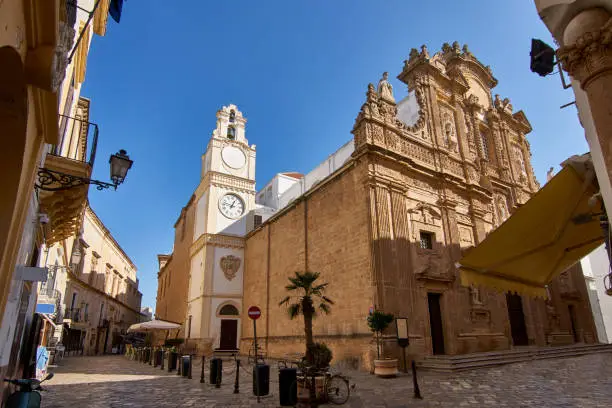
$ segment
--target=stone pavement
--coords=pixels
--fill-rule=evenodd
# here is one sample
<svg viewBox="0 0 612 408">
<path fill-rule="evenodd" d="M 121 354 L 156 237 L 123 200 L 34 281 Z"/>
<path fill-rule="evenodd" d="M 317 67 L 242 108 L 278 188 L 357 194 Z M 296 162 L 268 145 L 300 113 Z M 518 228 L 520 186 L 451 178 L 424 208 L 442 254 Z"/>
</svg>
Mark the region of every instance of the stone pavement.
<svg viewBox="0 0 612 408">
<path fill-rule="evenodd" d="M 419 372 L 419 384 L 424 400 L 414 400 L 411 376 L 403 375 L 395 379 L 380 379 L 363 372 L 346 372 L 356 386 L 346 406 L 363 408 L 402 407 L 610 407 L 612 399 L 612 353 L 605 353 L 565 359 L 536 361 L 450 374 Z M 70 357 L 63 360 L 58 367 L 50 368 L 57 375 L 45 385 L 48 392 L 43 393 L 43 408 L 68 407 L 72 408 L 185 407 L 220 408 L 279 407 L 277 367 L 272 366 L 270 394 L 258 404 L 252 393 L 251 366 L 240 367 L 240 394 L 233 394 L 235 367 L 233 363 L 225 361 L 222 387 L 218 389 L 208 384 L 208 370 L 206 370 L 205 384 L 199 384 L 200 364 L 194 367 L 192 380 L 118 356 Z"/>
</svg>

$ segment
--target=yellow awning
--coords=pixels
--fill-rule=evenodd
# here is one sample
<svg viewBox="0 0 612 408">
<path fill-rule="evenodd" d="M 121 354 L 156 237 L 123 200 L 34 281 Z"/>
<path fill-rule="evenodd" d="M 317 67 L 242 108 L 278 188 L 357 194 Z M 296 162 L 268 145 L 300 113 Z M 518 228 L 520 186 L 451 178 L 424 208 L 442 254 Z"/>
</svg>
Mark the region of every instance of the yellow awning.
<svg viewBox="0 0 612 408">
<path fill-rule="evenodd" d="M 508 291 L 522 293 L 533 296 L 546 297 L 545 285 L 549 284 L 554 277 L 568 268 L 603 243 L 603 235 L 597 215 L 602 213 L 600 200 L 589 200 L 598 190 L 590 154 L 580 156 L 575 156 L 563 163 L 564 168 L 498 228 L 493 231 L 477 246 L 468 251 L 459 264 L 462 286 L 488 286 L 504 292 Z"/>
</svg>

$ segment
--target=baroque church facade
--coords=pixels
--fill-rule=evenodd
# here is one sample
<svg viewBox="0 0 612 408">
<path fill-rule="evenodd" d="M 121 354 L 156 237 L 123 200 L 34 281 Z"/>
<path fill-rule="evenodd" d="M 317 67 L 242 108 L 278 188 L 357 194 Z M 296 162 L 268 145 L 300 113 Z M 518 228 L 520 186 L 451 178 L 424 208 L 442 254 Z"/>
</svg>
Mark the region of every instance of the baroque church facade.
<svg viewBox="0 0 612 408">
<path fill-rule="evenodd" d="M 408 87 L 408 96 L 397 102 L 386 72 L 376 87 L 371 83 L 352 130 L 353 138 L 309 174 L 281 173 L 256 193 L 255 188 L 255 146 L 249 146 L 245 136 L 245 118 L 233 104 L 217 112 L 217 124 L 203 157 L 201 182 L 177 221 L 173 255 L 160 255 L 157 317 L 183 323 L 187 344 L 201 352 L 234 349 L 247 353 L 253 342 L 253 327 L 245 312 L 253 304 L 261 308 L 257 334 L 268 355 L 280 357 L 303 350 L 303 323 L 289 320 L 286 309 L 279 307 L 288 277 L 296 271 L 317 271 L 329 285 L 327 295 L 335 301 L 331 314 L 314 319 L 315 338 L 328 344 L 338 360 L 351 359 L 367 364 L 375 350 L 365 318 L 373 307 L 409 320 L 410 355 L 455 354 L 507 349 L 517 346 L 595 342 L 595 332 L 585 281 L 579 266 L 572 267 L 549 285 L 547 300 L 500 293 L 488 288 L 462 287 L 455 265 L 464 251 L 476 245 L 540 188 L 530 165 L 531 152 L 526 136 L 532 129 L 523 111 L 515 112 L 509 100 L 490 93 L 497 83 L 490 68 L 475 58 L 467 47 L 454 43 L 431 56 L 425 46 L 411 51 L 398 78 Z M 397 353 L 390 330 L 386 352 Z"/>
</svg>

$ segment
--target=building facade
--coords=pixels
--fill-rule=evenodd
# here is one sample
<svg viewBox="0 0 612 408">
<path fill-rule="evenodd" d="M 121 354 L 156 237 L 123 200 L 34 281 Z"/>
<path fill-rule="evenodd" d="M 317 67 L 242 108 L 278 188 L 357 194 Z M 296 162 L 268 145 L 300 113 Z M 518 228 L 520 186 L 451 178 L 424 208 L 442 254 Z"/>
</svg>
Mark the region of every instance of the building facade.
<svg viewBox="0 0 612 408">
<path fill-rule="evenodd" d="M 612 30 L 612 0 L 587 1 L 583 0 L 534 0 L 538 13 L 558 45 L 556 53 L 562 68 L 570 75 L 580 122 L 585 130 L 585 137 L 589 146 L 603 200 L 608 212 L 612 207 L 612 157 L 610 125 L 612 121 L 612 115 L 608 108 L 612 98 L 610 90 L 612 86 L 609 73 L 612 69 L 610 55 L 612 51 L 608 44 L 608 39 Z"/>
<path fill-rule="evenodd" d="M 140 322 L 142 317 L 140 311 L 142 295 L 138 289 L 137 268 L 91 208 L 87 206 L 85 210 L 81 232 L 47 248 L 45 256 L 49 272 L 49 278 L 40 287 L 38 306 L 53 305 L 53 312 L 47 315 L 57 324 L 53 337 L 49 338 L 47 345 L 53 346 L 61 342 L 69 353 L 74 351 L 89 355 L 108 353 L 119 350 L 122 343 L 122 335 L 126 334 L 130 325 Z"/>
<path fill-rule="evenodd" d="M 0 38 L 0 86 L 3 96 L 0 106 L 0 126 L 4 143 L 0 168 L 3 175 L 0 183 L 4 193 L 0 199 L 0 301 L 0 377 L 21 376 L 32 354 L 24 351 L 22 347 L 28 339 L 36 302 L 37 282 L 46 278 L 46 271 L 39 267 L 44 265 L 40 249 L 47 239 L 60 239 L 78 230 L 78 216 L 86 201 L 87 189 L 76 189 L 68 193 L 35 194 L 34 186 L 40 182 L 38 172 L 41 167 L 81 176 L 89 176 L 94 161 L 62 159 L 74 159 L 86 145 L 68 147 L 64 143 L 69 133 L 74 140 L 74 133 L 86 133 L 83 120 L 75 117 L 77 109 L 86 116 L 90 101 L 80 99 L 80 86 L 84 79 L 87 57 L 92 36 L 105 34 L 110 0 L 49 1 L 21 0 L 8 0 L 0 3 L 0 24 L 3 28 Z M 91 22 L 87 25 L 90 14 L 84 10 L 91 10 Z"/>
<path fill-rule="evenodd" d="M 608 255 L 603 245 L 581 260 L 581 265 L 587 284 L 591 306 L 596 327 L 598 342 L 605 343 L 612 343 L 612 296 L 606 293 L 607 276 L 610 272 L 610 264 Z"/>
<path fill-rule="evenodd" d="M 203 351 L 232 348 L 238 338 L 241 351 L 247 353 L 253 343 L 253 329 L 245 310 L 253 304 L 263 309 L 257 333 L 270 357 L 303 351 L 303 322 L 289 319 L 286 310 L 277 305 L 286 295 L 287 278 L 297 271 L 317 271 L 328 285 L 327 295 L 335 301 L 331 315 L 314 319 L 314 337 L 329 344 L 338 360 L 356 360 L 366 365 L 375 353 L 366 320 L 371 307 L 408 318 L 411 344 L 407 353 L 417 356 L 509 349 L 513 346 L 559 344 L 597 341 L 586 288 L 579 265 L 572 268 L 550 285 L 548 301 L 460 285 L 455 265 L 465 250 L 477 244 L 540 188 L 530 164 L 531 153 L 526 136 L 532 129 L 523 111 L 515 112 L 510 101 L 491 94 L 497 82 L 490 68 L 478 61 L 467 47 L 454 43 L 431 55 L 425 46 L 412 50 L 398 78 L 408 86 L 408 96 L 397 102 L 385 72 L 377 87 L 371 84 L 354 126 L 352 139 L 307 175 L 279 175 L 254 194 L 254 150 L 232 131 L 232 112 L 242 117 L 234 106 L 224 107 L 217 115 L 218 123 L 204 158 L 202 181 L 194 201 L 195 232 L 190 254 L 189 286 L 186 325 L 187 338 Z M 395 340 L 389 331 L 387 353 L 396 353 Z"/>
</svg>

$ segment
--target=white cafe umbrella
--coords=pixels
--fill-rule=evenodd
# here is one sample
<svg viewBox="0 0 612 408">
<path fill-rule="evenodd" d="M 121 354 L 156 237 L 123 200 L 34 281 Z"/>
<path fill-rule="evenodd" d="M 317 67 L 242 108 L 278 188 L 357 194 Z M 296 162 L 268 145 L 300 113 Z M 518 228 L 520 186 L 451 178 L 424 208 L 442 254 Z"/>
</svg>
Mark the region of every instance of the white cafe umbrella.
<svg viewBox="0 0 612 408">
<path fill-rule="evenodd" d="M 146 332 L 160 330 L 165 330 L 180 329 L 181 325 L 174 323 L 161 320 L 152 320 L 146 322 L 134 324 L 129 327 L 127 332 Z"/>
</svg>

